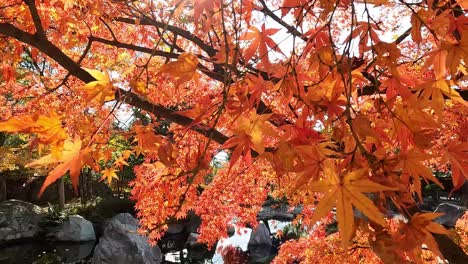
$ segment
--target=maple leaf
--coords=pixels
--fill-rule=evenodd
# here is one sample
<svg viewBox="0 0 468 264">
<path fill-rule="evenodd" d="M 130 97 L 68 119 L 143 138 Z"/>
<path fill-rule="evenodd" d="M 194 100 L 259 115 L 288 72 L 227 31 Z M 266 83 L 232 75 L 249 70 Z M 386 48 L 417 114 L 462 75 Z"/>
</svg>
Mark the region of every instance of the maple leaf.
<svg viewBox="0 0 468 264">
<path fill-rule="evenodd" d="M 394 188 L 378 184 L 372 181 L 367 178 L 368 170 L 363 168 L 351 172 L 342 177 L 339 176 L 335 170 L 335 166 L 330 160 L 326 160 L 324 167 L 324 178 L 318 181 L 312 182 L 307 186 L 310 191 L 322 192 L 324 195 L 317 206 L 313 220 L 316 221 L 326 216 L 332 209 L 336 205 L 336 210 L 338 225 L 340 231 L 342 235 L 342 244 L 346 248 L 354 232 L 354 215 L 353 206 L 365 215 L 372 221 L 383 226 L 386 224 L 382 214 L 372 201 L 364 193 L 396 190 Z"/>
<path fill-rule="evenodd" d="M 405 76 L 400 76 L 396 77 L 391 77 L 387 79 L 384 80 L 382 84 L 387 87 L 386 91 L 387 99 L 391 99 L 398 95 L 398 94 L 404 99 L 410 98 L 412 94 L 408 88 L 408 86 L 413 86 L 414 81 L 409 78 Z"/>
<path fill-rule="evenodd" d="M 428 68 L 432 66 L 433 70 L 434 70 L 435 76 L 436 79 L 440 79 L 444 78 L 447 72 L 447 59 L 448 51 L 443 49 L 440 49 L 433 51 L 428 58 L 422 69 L 422 70 L 426 70 Z"/>
<path fill-rule="evenodd" d="M 437 243 L 433 237 L 431 233 L 442 234 L 448 235 L 449 233 L 445 228 L 438 224 L 432 221 L 436 218 L 444 214 L 441 213 L 417 213 L 413 215 L 408 223 L 402 223 L 399 228 L 396 234 L 394 239 L 397 244 L 402 249 L 406 251 L 412 251 L 415 257 L 419 256 L 422 250 L 422 244 L 424 244 L 436 254 L 442 257 L 442 255 L 438 249 Z"/>
<path fill-rule="evenodd" d="M 414 147 L 406 153 L 400 155 L 398 164 L 396 166 L 396 170 L 402 169 L 402 181 L 409 184 L 409 176 L 413 179 L 412 183 L 414 184 L 416 192 L 422 201 L 421 187 L 421 183 L 420 176 L 427 181 L 430 180 L 438 185 L 443 189 L 443 186 L 428 168 L 422 162 L 431 158 L 431 156 L 419 150 L 418 148 Z"/>
<path fill-rule="evenodd" d="M 63 148 L 64 141 L 68 138 L 68 135 L 62 127 L 62 122 L 57 114 L 52 111 L 47 115 L 37 114 L 17 116 L 9 119 L 0 123 L 0 131 L 31 134 L 33 133 L 37 135 L 37 142 L 46 145 L 50 145 L 52 154 L 56 158 L 60 158 L 61 152 Z"/>
<path fill-rule="evenodd" d="M 448 145 L 444 151 L 444 155 L 441 162 L 449 162 L 451 165 L 453 188 L 452 192 L 457 190 L 462 187 L 466 180 L 468 180 L 468 142 L 451 141 Z"/>
<path fill-rule="evenodd" d="M 211 96 L 202 96 L 193 107 L 187 110 L 180 111 L 177 113 L 191 118 L 194 120 L 189 124 L 185 126 L 187 129 L 204 121 L 210 116 L 212 115 L 215 108 L 213 105 L 212 98 L 209 97 Z"/>
<path fill-rule="evenodd" d="M 185 82 L 191 80 L 195 75 L 198 63 L 198 59 L 196 55 L 189 53 L 182 53 L 176 61 L 169 62 L 161 67 L 159 71 L 161 73 L 166 73 L 176 78 L 177 79 L 176 86 L 178 86 Z"/>
<path fill-rule="evenodd" d="M 295 149 L 300 155 L 302 159 L 297 169 L 296 170 L 298 175 L 294 187 L 290 190 L 294 191 L 300 188 L 307 188 L 307 182 L 315 181 L 319 180 L 319 176 L 322 169 L 327 156 L 331 155 L 336 154 L 331 148 L 328 148 L 330 144 L 327 142 L 320 143 L 313 143 L 309 145 L 304 145 L 296 146 Z"/>
<path fill-rule="evenodd" d="M 86 94 L 86 103 L 93 102 L 103 105 L 105 102 L 110 101 L 115 99 L 115 88 L 112 84 L 109 76 L 107 71 L 102 72 L 98 70 L 88 69 L 84 69 L 93 76 L 97 80 L 88 83 L 81 88 Z"/>
<path fill-rule="evenodd" d="M 141 152 L 146 153 L 155 153 L 158 151 L 159 147 L 162 143 L 163 138 L 160 136 L 155 134 L 152 128 L 153 127 L 137 125 L 134 128 L 134 129 L 136 133 L 136 137 L 134 141 L 138 141 L 138 146 L 136 149 L 136 156 L 140 155 Z"/>
<path fill-rule="evenodd" d="M 460 61 L 465 58 L 468 53 L 468 38 L 467 34 L 464 34 L 458 43 L 456 43 L 449 41 L 441 41 L 440 49 L 448 51 L 445 58 L 446 65 L 450 73 L 454 76 L 457 74 L 458 69 L 460 65 Z"/>
<path fill-rule="evenodd" d="M 202 19 L 202 15 L 205 13 L 209 18 L 215 7 L 219 5 L 217 1 L 209 0 L 192 0 L 193 4 L 194 18 L 196 20 Z"/>
<path fill-rule="evenodd" d="M 128 165 L 127 161 L 131 154 L 131 151 L 127 150 L 126 150 L 124 151 L 123 151 L 121 156 L 120 156 L 114 161 L 113 165 L 118 167 L 121 171 L 123 167 L 124 166 L 128 166 L 129 164 Z"/>
<path fill-rule="evenodd" d="M 414 42 L 418 43 L 418 44 L 422 42 L 421 29 L 422 23 L 418 13 L 413 13 L 411 17 L 411 21 L 412 27 L 411 32 L 411 36 Z"/>
<path fill-rule="evenodd" d="M 79 177 L 81 170 L 82 166 L 91 164 L 90 156 L 90 152 L 89 148 L 82 148 L 82 142 L 79 137 L 75 137 L 73 141 L 69 139 L 65 141 L 63 150 L 61 158 L 57 159 L 51 154 L 41 157 L 41 158 L 26 165 L 26 167 L 39 166 L 46 165 L 54 163 L 61 163 L 51 171 L 50 171 L 39 192 L 40 197 L 44 191 L 47 187 L 53 183 L 58 179 L 62 177 L 69 171 L 71 180 L 76 193 L 78 192 Z"/>
<path fill-rule="evenodd" d="M 250 148 L 252 148 L 260 154 L 264 152 L 265 147 L 264 142 L 264 135 L 271 134 L 272 130 L 266 123 L 272 114 L 261 115 L 257 115 L 255 111 L 250 111 L 248 114 L 239 116 L 239 118 L 237 119 L 233 128 L 234 136 L 228 140 L 223 144 L 222 148 L 228 148 L 235 147 L 231 159 L 231 165 L 235 163 L 242 154 L 250 158 Z"/>
<path fill-rule="evenodd" d="M 250 60 L 254 55 L 258 51 L 259 58 L 267 64 L 269 64 L 268 56 L 269 52 L 268 47 L 274 51 L 282 53 L 278 46 L 272 39 L 270 36 L 273 35 L 279 31 L 279 29 L 266 29 L 264 24 L 263 24 L 260 31 L 257 27 L 253 26 L 249 28 L 250 31 L 245 34 L 241 39 L 251 41 L 246 50 L 245 48 L 244 56 L 246 60 Z"/>
<path fill-rule="evenodd" d="M 395 110 L 395 112 L 399 118 L 394 120 L 395 128 L 395 133 L 396 135 L 402 143 L 403 149 L 404 151 L 406 149 L 408 144 L 411 140 L 412 133 L 418 133 L 430 129 L 438 128 L 438 124 L 435 119 L 433 115 L 432 115 L 426 111 L 428 107 L 432 107 L 429 100 L 418 99 L 417 94 L 414 94 L 409 98 L 402 104 L 398 104 Z"/>
<path fill-rule="evenodd" d="M 443 79 L 440 79 L 433 82 L 424 83 L 424 84 L 416 88 L 421 91 L 421 97 L 424 99 L 431 99 L 433 107 L 436 113 L 440 116 L 442 112 L 445 102 L 443 95 L 445 95 L 451 99 L 460 103 L 468 107 L 468 105 L 460 95 L 460 94 L 453 89 L 449 87 L 447 81 Z"/>
<path fill-rule="evenodd" d="M 117 170 L 113 168 L 109 168 L 101 171 L 102 175 L 102 178 L 101 176 L 100 181 L 107 179 L 108 186 L 109 185 L 111 185 L 113 177 L 114 178 L 118 180 L 119 178 L 116 173 Z"/>
</svg>

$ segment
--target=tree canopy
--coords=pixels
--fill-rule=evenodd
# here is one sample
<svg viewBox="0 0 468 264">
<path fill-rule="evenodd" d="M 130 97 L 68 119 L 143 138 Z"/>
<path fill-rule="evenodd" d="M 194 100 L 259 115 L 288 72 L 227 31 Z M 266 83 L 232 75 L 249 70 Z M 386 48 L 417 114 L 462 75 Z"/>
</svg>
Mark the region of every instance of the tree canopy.
<svg viewBox="0 0 468 264">
<path fill-rule="evenodd" d="M 81 171 L 85 166 L 102 173 L 103 179 L 112 183 L 131 155 L 145 156 L 145 162 L 135 167 L 136 178 L 131 184 L 143 232 L 154 243 L 165 232 L 168 218 L 184 218 L 191 209 L 201 216 L 200 241 L 211 244 L 226 235 L 228 224 L 246 225 L 256 223 L 256 215 L 268 195 L 287 200 L 291 206 L 302 205 L 305 211 L 296 219 L 309 227 L 330 216 L 335 207 L 342 248 L 350 246 L 357 232 L 366 234 L 373 250 L 386 264 L 418 259 L 423 243 L 436 254 L 446 253 L 448 243 L 440 243 L 449 232 L 432 221 L 438 214 L 418 212 L 416 204 L 422 201 L 422 185 L 427 181 L 443 186 L 433 174 L 435 170 L 450 171 L 455 191 L 468 179 L 467 61 L 468 51 L 467 0 L 314 0 L 75 0 L 3 0 L 0 6 L 1 69 L 0 90 L 0 131 L 29 134 L 32 148 L 39 149 L 42 157 L 27 165 L 51 168 L 41 191 L 68 172 L 76 189 Z M 131 150 L 124 152 L 109 165 L 114 149 L 109 140 L 118 133 L 133 142 Z M 403 214 L 409 221 L 389 222 L 390 209 Z M 213 159 L 226 160 L 226 166 L 213 168 Z M 136 109 L 140 115 L 131 115 L 131 109 Z"/>
</svg>

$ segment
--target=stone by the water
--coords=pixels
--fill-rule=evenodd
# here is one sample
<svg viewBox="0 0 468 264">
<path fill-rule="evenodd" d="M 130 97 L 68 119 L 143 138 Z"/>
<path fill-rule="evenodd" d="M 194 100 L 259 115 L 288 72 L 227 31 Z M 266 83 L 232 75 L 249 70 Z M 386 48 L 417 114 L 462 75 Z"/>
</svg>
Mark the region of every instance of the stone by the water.
<svg viewBox="0 0 468 264">
<path fill-rule="evenodd" d="M 57 233 L 55 237 L 57 241 L 69 241 L 78 242 L 91 241 L 96 240 L 96 236 L 94 231 L 93 224 L 89 221 L 78 215 L 71 215 L 62 225 Z"/>
<path fill-rule="evenodd" d="M 11 241 L 17 240 L 34 238 L 40 233 L 41 229 L 39 224 L 45 216 L 45 212 L 38 206 L 30 203 L 18 200 L 8 200 L 0 203 L 0 244 Z"/>
<path fill-rule="evenodd" d="M 136 264 L 157 264 L 162 262 L 163 256 L 160 249 L 156 246 L 152 247 L 148 242 L 146 238 L 138 234 L 137 230 L 139 225 L 138 220 L 128 213 L 122 213 L 109 220 L 105 225 L 104 234 L 99 240 L 99 242 L 94 251 L 93 260 L 93 264 L 125 264 L 129 263 Z"/>
</svg>

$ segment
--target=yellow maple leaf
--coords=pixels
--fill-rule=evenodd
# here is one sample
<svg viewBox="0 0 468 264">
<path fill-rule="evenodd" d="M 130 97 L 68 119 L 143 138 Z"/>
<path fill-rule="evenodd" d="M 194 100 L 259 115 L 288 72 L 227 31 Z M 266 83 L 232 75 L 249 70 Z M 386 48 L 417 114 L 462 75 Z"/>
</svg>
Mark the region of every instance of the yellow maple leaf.
<svg viewBox="0 0 468 264">
<path fill-rule="evenodd" d="M 107 179 L 108 186 L 109 185 L 110 185 L 112 181 L 113 177 L 114 178 L 118 180 L 119 178 L 116 173 L 117 169 L 116 171 L 114 168 L 109 168 L 101 171 L 102 175 L 102 178 L 101 176 L 100 181 Z"/>
<path fill-rule="evenodd" d="M 445 59 L 446 66 L 452 76 L 456 75 L 459 68 L 462 65 L 461 62 L 467 56 L 468 52 L 468 37 L 464 33 L 461 38 L 458 42 L 448 41 L 442 41 L 440 45 L 440 49 L 448 51 L 447 52 Z"/>
<path fill-rule="evenodd" d="M 103 105 L 106 101 L 110 101 L 115 99 L 115 89 L 111 82 L 110 78 L 107 71 L 102 72 L 98 70 L 88 69 L 84 68 L 87 72 L 91 74 L 96 80 L 88 83 L 81 88 L 86 94 L 86 103 L 93 102 L 97 103 Z"/>
<path fill-rule="evenodd" d="M 73 141 L 69 139 L 65 141 L 61 157 L 57 159 L 51 154 L 41 157 L 41 158 L 26 165 L 26 167 L 39 166 L 48 165 L 54 163 L 61 163 L 51 171 L 50 171 L 44 183 L 39 192 L 40 197 L 44 191 L 49 185 L 53 183 L 58 179 L 65 175 L 70 170 L 70 177 L 76 193 L 79 181 L 79 177 L 81 170 L 82 166 L 86 165 L 90 165 L 90 152 L 89 148 L 82 149 L 82 142 L 77 136 Z"/>
<path fill-rule="evenodd" d="M 365 215 L 372 221 L 382 226 L 386 224 L 382 214 L 372 201 L 364 193 L 395 190 L 395 188 L 381 185 L 372 181 L 367 178 L 368 173 L 368 169 L 359 169 L 351 172 L 342 177 L 339 176 L 335 170 L 335 166 L 330 160 L 326 160 L 324 167 L 324 178 L 318 181 L 313 182 L 308 185 L 309 191 L 321 192 L 325 194 L 317 206 L 314 215 L 313 221 L 317 221 L 326 216 L 327 213 L 331 211 L 335 205 L 339 231 L 341 232 L 343 245 L 346 249 L 354 233 L 354 215 L 353 206 Z"/>
<path fill-rule="evenodd" d="M 38 143 L 46 145 L 50 145 L 52 154 L 55 158 L 59 158 L 63 149 L 64 141 L 69 137 L 62 126 L 62 123 L 59 117 L 55 112 L 52 112 L 47 115 L 39 114 L 25 115 L 14 117 L 0 123 L 0 131 L 14 133 L 36 134 Z"/>
<path fill-rule="evenodd" d="M 121 156 L 116 159 L 113 164 L 115 166 L 116 166 L 121 169 L 124 167 L 122 166 L 128 166 L 127 160 L 131 154 L 131 151 L 127 150 L 126 150 L 124 151 L 123 151 Z"/>
<path fill-rule="evenodd" d="M 427 100 L 431 99 L 433 108 L 437 115 L 441 116 L 443 109 L 445 103 L 444 96 L 445 95 L 451 99 L 460 103 L 468 107 L 468 105 L 458 92 L 453 89 L 449 86 L 449 82 L 443 79 L 438 79 L 438 80 L 431 82 L 426 83 L 416 88 L 421 90 L 421 97 Z"/>
<path fill-rule="evenodd" d="M 189 53 L 182 53 L 176 61 L 170 62 L 162 66 L 159 72 L 161 73 L 165 73 L 169 74 L 177 79 L 176 86 L 177 86 L 192 79 L 195 75 L 198 63 L 198 59 L 196 55 Z"/>
</svg>

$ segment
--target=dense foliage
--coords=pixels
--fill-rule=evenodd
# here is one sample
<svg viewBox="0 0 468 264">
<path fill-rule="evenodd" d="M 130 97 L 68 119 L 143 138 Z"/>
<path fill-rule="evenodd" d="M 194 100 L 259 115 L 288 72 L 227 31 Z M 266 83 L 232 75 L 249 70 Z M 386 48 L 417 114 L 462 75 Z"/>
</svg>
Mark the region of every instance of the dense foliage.
<svg viewBox="0 0 468 264">
<path fill-rule="evenodd" d="M 431 170 L 450 170 L 454 189 L 459 189 L 468 177 L 467 69 L 468 39 L 467 0 L 314 0 L 164 0 L 3 0 L 0 5 L 1 68 L 0 91 L 0 132 L 31 134 L 30 147 L 39 149 L 43 156 L 27 166 L 49 166 L 50 170 L 42 190 L 68 172 L 76 189 L 81 171 L 85 166 L 102 173 L 103 180 L 113 182 L 132 156 L 144 155 L 145 161 L 134 169 L 137 177 L 131 184 L 143 232 L 154 243 L 167 228 L 166 221 L 171 218 L 184 218 L 191 209 L 201 216 L 200 240 L 211 245 L 227 233 L 228 225 L 235 221 L 238 226 L 256 223 L 256 215 L 267 195 L 287 199 L 292 206 L 302 204 L 306 210 L 296 219 L 306 226 L 313 226 L 335 208 L 339 234 L 326 239 L 332 253 L 330 261 L 349 256 L 338 252 L 356 249 L 356 232 L 365 237 L 377 257 L 388 263 L 401 263 L 407 260 L 418 261 L 424 244 L 437 255 L 447 252 L 447 243 L 439 242 L 450 233 L 432 221 L 438 214 L 419 212 L 416 204 L 422 200 L 422 184 L 427 181 L 441 185 Z M 313 232 L 295 245 L 285 244 L 280 257 L 288 250 L 305 258 L 324 237 Z M 117 152 L 110 142 L 116 134 L 133 141 L 128 151 Z M 403 214 L 409 221 L 389 219 L 390 209 Z M 220 160 L 229 158 L 225 167 L 212 166 L 213 159 Z M 461 250 L 458 257 L 467 258 Z M 455 262 L 457 257 L 445 255 Z"/>
</svg>

